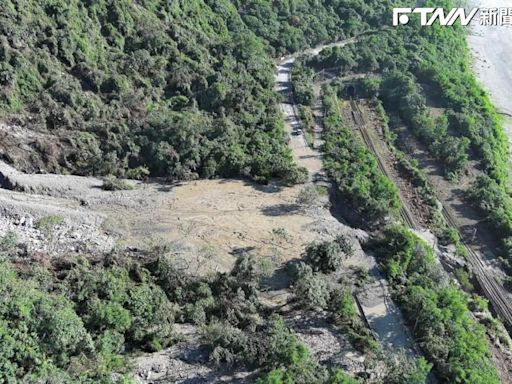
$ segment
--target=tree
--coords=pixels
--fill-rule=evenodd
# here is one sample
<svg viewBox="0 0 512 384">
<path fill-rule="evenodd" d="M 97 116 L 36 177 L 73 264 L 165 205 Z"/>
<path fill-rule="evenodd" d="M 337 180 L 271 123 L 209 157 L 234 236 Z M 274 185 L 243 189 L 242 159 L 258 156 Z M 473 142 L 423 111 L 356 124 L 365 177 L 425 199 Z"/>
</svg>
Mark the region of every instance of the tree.
<svg viewBox="0 0 512 384">
<path fill-rule="evenodd" d="M 293 291 L 295 296 L 303 307 L 312 309 L 321 308 L 326 308 L 329 300 L 330 293 L 324 279 L 318 274 L 308 272 L 301 276 L 294 283 Z"/>
<path fill-rule="evenodd" d="M 313 271 L 327 273 L 335 271 L 341 266 L 343 260 L 351 256 L 353 252 L 352 247 L 347 238 L 343 236 L 339 236 L 335 241 L 326 241 L 319 243 L 312 243 L 308 244 L 302 256 L 305 262 L 312 267 Z"/>
</svg>

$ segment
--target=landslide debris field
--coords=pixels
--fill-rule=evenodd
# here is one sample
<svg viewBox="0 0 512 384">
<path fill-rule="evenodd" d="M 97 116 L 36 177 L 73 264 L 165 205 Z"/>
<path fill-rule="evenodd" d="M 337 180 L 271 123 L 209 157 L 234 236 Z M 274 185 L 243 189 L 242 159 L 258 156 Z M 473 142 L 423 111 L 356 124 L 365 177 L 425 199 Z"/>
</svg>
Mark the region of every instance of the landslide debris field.
<svg viewBox="0 0 512 384">
<path fill-rule="evenodd" d="M 392 0 L 202 1 L 66 1 L 3 0 L 0 9 L 0 294 L 0 382 L 183 384 L 199 383 L 312 384 L 487 384 L 512 383 L 512 208 L 510 151 L 501 116 L 507 113 L 504 93 L 493 94 L 501 115 L 473 74 L 466 30 L 459 25 L 424 28 L 413 14 L 409 23 L 391 27 Z M 480 49 L 500 35 L 492 28 L 489 35 L 476 28 L 472 40 L 481 54 L 505 63 L 505 53 Z M 499 76 L 486 73 L 494 67 L 484 60 L 483 83 L 495 88 Z M 456 6 L 455 1 L 442 0 L 444 9 Z"/>
<path fill-rule="evenodd" d="M 87 252 L 101 254 L 120 246 L 135 251 L 158 246 L 167 246 L 177 268 L 187 274 L 206 275 L 218 271 L 228 271 L 240 254 L 249 252 L 282 265 L 300 255 L 306 245 L 312 241 L 329 240 L 341 234 L 351 238 L 357 252 L 343 264 L 348 276 L 360 269 L 369 270 L 370 280 L 354 291 L 360 314 L 381 345 L 394 349 L 403 349 L 414 356 L 419 354 L 399 311 L 391 299 L 390 289 L 372 256 L 364 252 L 359 244 L 367 241 L 369 235 L 345 223 L 341 216 L 347 209 L 332 190 L 321 163 L 322 132 L 320 92 L 316 96 L 316 121 L 313 145 L 309 146 L 303 136 L 294 134 L 302 125 L 291 95 L 291 72 L 293 59 L 286 59 L 278 68 L 277 87 L 284 100 L 281 105 L 295 160 L 309 171 L 310 180 L 307 184 L 290 187 L 277 183 L 264 185 L 238 180 L 206 180 L 169 184 L 153 179 L 146 182 L 127 181 L 133 189 L 117 191 L 104 191 L 102 179 L 86 177 L 20 173 L 5 163 L 0 163 L 2 212 L 0 224 L 3 232 L 13 231 L 23 240 L 29 254 L 61 254 Z M 431 232 L 434 226 L 429 208 L 413 183 L 400 166 L 395 154 L 388 146 L 381 121 L 370 103 L 365 99 L 349 100 L 338 99 L 339 115 L 376 157 L 381 171 L 397 185 L 403 206 L 400 215 L 403 221 L 434 246 L 442 260 L 454 260 L 453 248 L 439 247 Z M 244 382 L 252 372 L 222 372 L 208 366 L 199 330 L 195 327 L 180 327 L 177 332 L 184 341 L 161 353 L 145 355 L 137 359 L 136 381 L 143 384 L 158 380 L 178 383 L 193 380 Z M 348 340 L 335 331 L 321 314 L 316 317 L 293 311 L 285 314 L 286 322 L 320 361 L 341 362 L 348 372 L 356 373 L 365 369 L 365 356 L 353 348 Z M 287 307 L 289 295 L 279 278 L 270 284 L 268 292 L 262 296 L 263 302 L 271 308 Z M 453 184 L 435 179 L 435 161 L 430 160 L 428 178 L 436 186 L 442 205 L 451 202 L 450 193 L 456 193 Z M 505 379 L 510 372 L 510 354 L 497 345 L 493 350 L 493 358 Z M 59 217 L 59 222 L 51 234 L 35 227 L 35 223 L 49 217 Z M 462 230 L 465 216 L 450 216 L 451 224 Z M 401 137 L 407 148 L 422 148 L 410 137 Z M 498 269 L 488 267 L 488 273 L 499 273 Z M 3 129 L 21 130 L 3 125 Z M 501 289 L 498 295 L 507 295 Z"/>
</svg>

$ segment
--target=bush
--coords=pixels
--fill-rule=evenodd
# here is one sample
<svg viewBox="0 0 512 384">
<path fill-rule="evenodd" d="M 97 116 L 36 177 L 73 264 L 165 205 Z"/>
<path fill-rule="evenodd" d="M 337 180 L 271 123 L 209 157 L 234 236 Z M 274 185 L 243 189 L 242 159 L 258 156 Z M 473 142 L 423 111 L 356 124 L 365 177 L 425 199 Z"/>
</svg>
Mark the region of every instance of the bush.
<svg viewBox="0 0 512 384">
<path fill-rule="evenodd" d="M 296 203 L 300 205 L 308 207 L 315 206 L 319 205 L 319 201 L 327 195 L 327 190 L 325 187 L 316 185 L 306 185 L 300 192 L 296 199 Z"/>
<path fill-rule="evenodd" d="M 341 77 L 355 73 L 379 72 L 383 77 L 379 89 L 369 76 L 358 84 L 362 95 L 372 97 L 377 95 L 383 100 L 387 110 L 398 113 L 410 129 L 430 150 L 445 168 L 448 177 L 457 177 L 466 165 L 470 152 L 475 160 L 481 161 L 486 173 L 501 185 L 505 184 L 507 177 L 508 142 L 499 117 L 487 94 L 478 83 L 471 69 L 469 51 L 467 47 L 465 29 L 459 27 L 447 29 L 431 28 L 426 36 L 418 22 L 401 29 L 386 29 L 359 39 L 357 44 L 350 44 L 343 47 L 325 49 L 317 56 L 307 60 L 306 65 L 318 69 L 335 66 L 339 69 Z M 430 112 L 425 95 L 441 104 L 445 114 L 436 119 Z M 454 1 L 445 1 L 445 9 L 454 6 Z M 416 52 L 428 52 L 419 61 Z"/>
<path fill-rule="evenodd" d="M 2 342 L 2 347 L 0 351 L 0 377 L 1 381 L 23 380 L 29 377 L 36 378 L 48 375 L 57 377 L 62 376 L 68 376 L 67 370 L 72 360 L 80 357 L 84 359 L 94 361 L 95 350 L 92 340 L 92 336 L 86 328 L 83 321 L 77 314 L 71 301 L 55 293 L 46 292 L 33 280 L 21 279 L 8 264 L 2 263 L 0 277 L 0 292 L 4 299 L 0 307 L 0 338 Z M 93 372 L 84 373 L 84 377 L 106 378 L 101 370 Z M 68 372 L 78 381 L 79 374 Z M 69 376 L 69 382 L 73 382 Z"/>
<path fill-rule="evenodd" d="M 293 289 L 293 293 L 302 307 L 310 309 L 326 308 L 329 300 L 330 293 L 324 279 L 320 275 L 309 272 L 306 272 L 295 281 Z"/>
<path fill-rule="evenodd" d="M 100 0 L 85 9 L 78 3 L 51 5 L 30 1 L 24 3 L 23 10 L 13 1 L 6 0 L 0 28 L 3 36 L 10 32 L 1 51 L 0 81 L 6 90 L 0 97 L 0 105 L 5 116 L 17 117 L 30 129 L 51 131 L 56 140 L 55 153 L 36 152 L 31 158 L 21 158 L 15 165 L 30 171 L 41 169 L 56 172 L 101 175 L 113 174 L 142 179 L 148 174 L 176 179 L 192 179 L 217 177 L 248 177 L 265 182 L 274 177 L 284 178 L 294 169 L 293 160 L 287 147 L 280 114 L 276 112 L 278 96 L 274 90 L 273 65 L 263 40 L 251 32 L 252 24 L 244 25 L 244 5 L 229 1 L 216 4 L 194 0 L 181 4 L 173 4 L 150 0 L 136 7 Z M 328 14 L 323 6 L 317 6 L 315 13 Z M 172 24 L 175 33 L 166 33 Z M 285 18 L 278 22 L 288 25 Z"/>
<path fill-rule="evenodd" d="M 36 221 L 34 224 L 34 227 L 39 230 L 44 232 L 48 232 L 52 230 L 57 226 L 61 225 L 64 221 L 65 220 L 61 217 L 56 215 L 50 215 L 39 218 Z"/>
<path fill-rule="evenodd" d="M 9 255 L 13 253 L 17 247 L 19 242 L 16 233 L 12 231 L 8 231 L 4 236 L 0 237 L 0 252 L 4 252 Z"/>
<path fill-rule="evenodd" d="M 103 179 L 103 183 L 102 188 L 107 191 L 131 190 L 134 188 L 133 185 L 128 182 L 129 181 L 119 179 L 112 175 L 108 175 Z"/>
<path fill-rule="evenodd" d="M 385 231 L 383 239 L 376 246 L 376 251 L 386 267 L 387 272 L 396 290 L 396 298 L 406 318 L 413 326 L 414 337 L 419 341 L 426 358 L 434 364 L 439 378 L 448 382 L 473 383 L 499 383 L 498 374 L 490 359 L 491 353 L 485 337 L 485 330 L 471 315 L 468 308 L 469 302 L 468 296 L 444 280 L 436 270 L 437 266 L 433 258 L 431 248 L 410 231 L 402 227 L 394 227 Z"/>
<path fill-rule="evenodd" d="M 256 381 L 257 384 L 273 383 L 280 382 L 287 383 L 291 382 L 298 383 L 322 383 L 326 376 L 326 372 L 311 358 L 308 350 L 289 329 L 286 328 L 281 318 L 271 319 L 271 327 L 268 338 L 270 352 L 268 366 L 273 370 L 261 379 Z"/>
<path fill-rule="evenodd" d="M 327 273 L 336 271 L 341 266 L 342 262 L 353 254 L 352 246 L 345 236 L 340 236 L 334 241 L 326 241 L 319 243 L 311 243 L 307 245 L 302 257 L 305 262 L 312 267 L 313 271 Z"/>
<path fill-rule="evenodd" d="M 291 168 L 284 176 L 284 180 L 285 182 L 293 185 L 298 184 L 303 184 L 307 182 L 309 178 L 309 171 L 304 167 L 294 167 L 296 168 Z"/>
<path fill-rule="evenodd" d="M 246 334 L 239 329 L 232 326 L 228 323 L 221 323 L 215 322 L 208 325 L 206 329 L 206 340 L 210 348 L 210 360 L 216 364 L 226 363 L 231 366 L 235 364 L 243 364 L 245 359 L 244 354 L 247 348 L 248 338 Z"/>
<path fill-rule="evenodd" d="M 498 236 L 501 240 L 505 258 L 505 266 L 511 265 L 512 261 L 512 199 L 502 186 L 488 176 L 482 176 L 477 178 L 466 193 L 468 199 L 484 213 L 498 230 Z"/>
<path fill-rule="evenodd" d="M 331 293 L 330 303 L 330 307 L 331 311 L 335 313 L 342 321 L 349 322 L 354 320 L 358 317 L 358 312 L 355 306 L 354 299 L 352 293 L 349 288 L 345 287 L 344 288 L 338 289 Z"/>
<path fill-rule="evenodd" d="M 314 100 L 313 81 L 312 76 L 314 75 L 310 69 L 300 66 L 297 62 L 294 66 L 292 75 L 293 83 L 293 92 L 294 102 L 301 105 L 307 106 L 311 106 Z"/>
<path fill-rule="evenodd" d="M 356 211 L 365 225 L 370 226 L 384 221 L 389 216 L 397 215 L 400 205 L 397 188 L 389 179 L 385 177 L 379 169 L 375 158 L 344 124 L 339 115 L 335 88 L 330 87 L 325 90 L 323 99 L 326 110 L 326 114 L 323 121 L 325 130 L 324 137 L 325 143 L 323 147 L 325 167 L 329 175 L 334 181 L 341 194 Z"/>
<path fill-rule="evenodd" d="M 432 364 L 428 363 L 423 357 L 416 358 L 418 359 L 409 358 L 403 353 L 399 353 L 391 356 L 387 355 L 383 356 L 388 370 L 385 382 L 391 384 L 401 384 L 405 383 L 410 384 L 422 384 L 427 383 L 429 374 L 432 368 Z"/>
</svg>

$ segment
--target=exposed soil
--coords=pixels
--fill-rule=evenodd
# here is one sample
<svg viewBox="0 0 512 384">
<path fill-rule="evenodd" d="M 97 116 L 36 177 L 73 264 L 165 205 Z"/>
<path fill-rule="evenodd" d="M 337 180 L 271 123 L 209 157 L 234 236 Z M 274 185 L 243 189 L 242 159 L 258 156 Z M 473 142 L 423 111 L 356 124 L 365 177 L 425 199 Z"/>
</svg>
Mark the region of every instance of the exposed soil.
<svg viewBox="0 0 512 384">
<path fill-rule="evenodd" d="M 467 242 L 477 251 L 483 255 L 490 272 L 500 276 L 505 276 L 496 257 L 499 243 L 493 233 L 494 231 L 482 214 L 465 201 L 464 194 L 476 177 L 482 173 L 478 168 L 478 162 L 472 160 L 457 182 L 451 182 L 446 179 L 442 168 L 426 149 L 398 119 L 392 119 L 393 130 L 399 135 L 399 144 L 407 153 L 418 161 L 420 169 L 425 173 L 430 184 L 436 192 L 436 196 L 457 222 L 458 227 Z"/>
<path fill-rule="evenodd" d="M 414 354 L 414 344 L 404 323 L 401 313 L 390 298 L 388 284 L 380 272 L 374 258 L 361 253 L 360 265 L 368 270 L 373 281 L 378 283 L 365 286 L 365 294 L 358 296 L 364 315 L 370 326 L 376 333 L 381 344 L 394 350 L 404 349 Z M 323 185 L 327 185 L 332 191 L 333 200 L 338 200 L 334 191 L 335 187 L 330 185 L 323 170 L 320 150 L 322 143 L 321 139 L 323 108 L 321 104 L 319 88 L 316 87 L 315 95 L 316 99 L 313 104 L 315 119 L 314 135 L 315 139 L 314 148 L 308 146 L 302 135 L 293 135 L 301 126 L 292 97 L 291 69 L 296 57 L 290 57 L 283 60 L 278 67 L 278 73 L 276 77 L 277 90 L 281 93 L 283 102 L 281 106 L 285 119 L 285 126 L 290 136 L 290 144 L 298 164 L 307 168 L 313 182 L 319 182 Z M 337 44 L 340 46 L 355 41 L 351 40 Z M 341 211 L 346 207 L 338 207 L 332 212 Z M 322 49 L 316 49 L 310 54 L 318 54 Z M 343 202 L 336 201 L 336 205 L 343 205 Z"/>
<path fill-rule="evenodd" d="M 274 256 L 286 260 L 298 257 L 307 242 L 345 232 L 350 236 L 365 237 L 364 232 L 351 229 L 338 221 L 330 215 L 326 196 L 305 206 L 297 203 L 297 197 L 304 186 L 284 187 L 277 184 L 261 185 L 239 180 L 206 180 L 170 185 L 155 180 L 148 183 L 131 182 L 136 187 L 132 190 L 110 192 L 101 189 L 102 180 L 75 176 L 49 175 L 29 175 L 21 173 L 4 164 L 0 164 L 0 172 L 14 185 L 23 192 L 0 189 L 1 213 L 0 230 L 6 228 L 14 230 L 36 250 L 41 252 L 50 251 L 41 245 L 43 234 L 35 236 L 34 224 L 39 218 L 55 214 L 65 220 L 60 227 L 61 254 L 75 250 L 71 247 L 65 247 L 67 238 L 81 238 L 84 244 L 89 243 L 92 236 L 102 240 L 103 247 L 97 251 L 109 251 L 117 242 L 124 247 L 145 249 L 154 245 L 167 244 L 182 262 L 194 270 L 200 265 L 209 270 L 228 270 L 232 265 L 238 253 L 244 251 L 253 251 L 263 256 Z"/>
<path fill-rule="evenodd" d="M 384 139 L 383 128 L 377 114 L 367 101 L 361 99 L 356 102 L 363 116 L 364 128 L 385 168 L 388 176 L 395 184 L 398 187 L 402 203 L 414 217 L 414 221 L 420 226 L 417 228 L 430 228 L 432 224 L 429 211 L 419 192 L 414 186 L 410 179 L 403 172 L 395 156 L 390 150 Z M 360 128 L 354 118 L 353 110 L 349 102 L 345 100 L 341 100 L 339 104 L 341 113 L 343 117 L 343 121 L 359 135 L 361 135 Z"/>
</svg>

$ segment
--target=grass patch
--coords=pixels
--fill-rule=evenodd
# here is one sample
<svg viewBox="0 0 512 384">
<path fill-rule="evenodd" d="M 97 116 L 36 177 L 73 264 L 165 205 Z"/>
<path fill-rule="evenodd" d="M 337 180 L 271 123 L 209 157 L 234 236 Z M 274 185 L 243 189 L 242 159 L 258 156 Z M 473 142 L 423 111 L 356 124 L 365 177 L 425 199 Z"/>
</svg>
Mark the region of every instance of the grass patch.
<svg viewBox="0 0 512 384">
<path fill-rule="evenodd" d="M 55 215 L 49 215 L 40 218 L 36 221 L 34 225 L 36 229 L 37 229 L 43 232 L 47 232 L 53 229 L 57 226 L 63 224 L 64 220 L 61 216 Z"/>
</svg>

